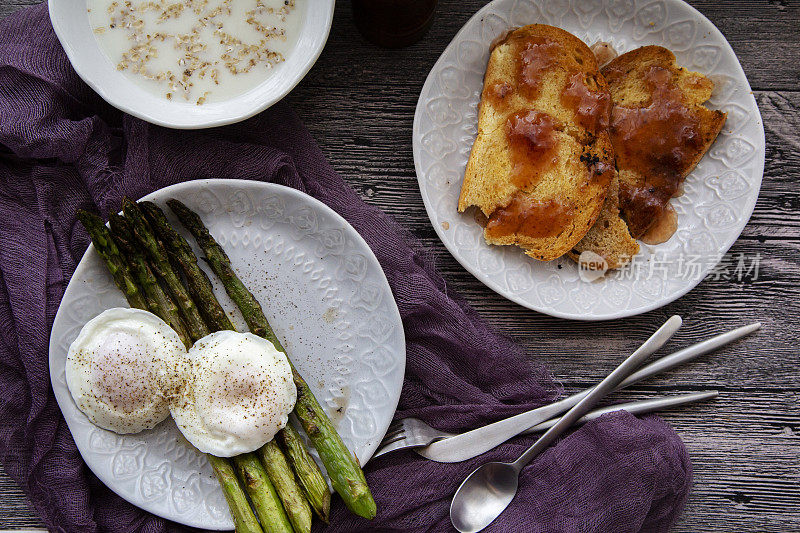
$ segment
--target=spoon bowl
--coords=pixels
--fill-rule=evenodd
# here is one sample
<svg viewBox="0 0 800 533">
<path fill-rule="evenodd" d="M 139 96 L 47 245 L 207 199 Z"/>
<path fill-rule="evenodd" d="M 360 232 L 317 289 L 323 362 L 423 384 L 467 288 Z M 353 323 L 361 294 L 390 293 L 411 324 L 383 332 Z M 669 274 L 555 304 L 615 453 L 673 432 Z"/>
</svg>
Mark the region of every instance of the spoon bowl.
<svg viewBox="0 0 800 533">
<path fill-rule="evenodd" d="M 496 462 L 489 462 L 476 469 L 460 486 L 451 504 L 450 512 L 453 525 L 460 533 L 473 533 L 481 530 L 488 526 L 511 502 L 515 496 L 518 488 L 519 471 L 516 465 L 512 463 Z"/>
</svg>

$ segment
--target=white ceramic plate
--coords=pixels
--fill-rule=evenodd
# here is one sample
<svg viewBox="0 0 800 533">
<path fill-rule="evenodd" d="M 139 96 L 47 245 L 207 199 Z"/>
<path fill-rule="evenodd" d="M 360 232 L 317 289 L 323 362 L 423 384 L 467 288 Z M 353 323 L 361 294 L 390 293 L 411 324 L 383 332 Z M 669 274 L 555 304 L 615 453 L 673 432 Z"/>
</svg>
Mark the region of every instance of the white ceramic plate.
<svg viewBox="0 0 800 533">
<path fill-rule="evenodd" d="M 366 464 L 389 425 L 399 398 L 405 367 L 405 342 L 401 319 L 385 275 L 367 244 L 344 219 L 320 202 L 296 190 L 272 184 L 237 180 L 203 180 L 171 186 L 144 197 L 163 206 L 167 199 L 176 197 L 198 212 L 229 255 L 238 273 L 261 303 L 270 322 L 322 405 L 326 408 L 348 448 Z M 233 529 L 225 500 L 205 457 L 185 441 L 170 418 L 152 430 L 124 437 L 96 427 L 76 408 L 65 383 L 65 361 L 68 347 L 88 320 L 110 307 L 128 306 L 91 245 L 77 268 L 64 295 L 52 329 L 49 364 L 55 395 L 79 450 L 88 466 L 106 485 L 128 501 L 155 514 L 186 525 L 210 529 Z M 240 331 L 247 331 L 244 320 L 211 272 L 218 297 Z M 193 240 L 173 218 L 175 225 L 193 244 Z"/>
<path fill-rule="evenodd" d="M 304 0 L 298 3 L 303 18 L 297 43 L 282 63 L 275 67 L 271 76 L 258 86 L 240 95 L 225 101 L 200 106 L 175 100 L 171 101 L 151 93 L 134 83 L 105 56 L 99 47 L 89 23 L 85 0 L 48 0 L 51 23 L 73 67 L 79 76 L 107 102 L 122 111 L 152 123 L 172 128 L 193 129 L 219 126 L 244 120 L 266 109 L 284 97 L 300 82 L 316 61 L 326 43 L 332 21 L 335 0 Z"/>
<path fill-rule="evenodd" d="M 731 47 L 716 27 L 700 13 L 680 0 L 495 0 L 480 10 L 462 28 L 433 67 L 420 94 L 414 121 L 413 144 L 415 164 L 422 197 L 434 229 L 453 256 L 472 274 L 501 295 L 528 308 L 559 317 L 587 320 L 601 320 L 635 315 L 664 305 L 687 293 L 709 273 L 741 233 L 756 203 L 763 173 L 765 148 L 763 124 L 747 79 Z M 646 44 L 662 45 L 674 51 L 680 65 L 709 75 L 717 85 L 709 106 L 728 112 L 727 124 L 709 152 L 686 180 L 684 196 L 671 201 L 679 216 L 678 232 L 666 243 L 654 247 L 644 245 L 631 267 L 590 283 L 581 280 L 576 265 L 567 258 L 545 263 L 526 257 L 518 247 L 489 246 L 483 241 L 482 230 L 470 215 L 457 213 L 457 203 L 467 159 L 477 130 L 477 109 L 491 41 L 509 29 L 533 23 L 545 23 L 566 29 L 590 45 L 598 41 L 609 41 L 620 54 Z"/>
</svg>

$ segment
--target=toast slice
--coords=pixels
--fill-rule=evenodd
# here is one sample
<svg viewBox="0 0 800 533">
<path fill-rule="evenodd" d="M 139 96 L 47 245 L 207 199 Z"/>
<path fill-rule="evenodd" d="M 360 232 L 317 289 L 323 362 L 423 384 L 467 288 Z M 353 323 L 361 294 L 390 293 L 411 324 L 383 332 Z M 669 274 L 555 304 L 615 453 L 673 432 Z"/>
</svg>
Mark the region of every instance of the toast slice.
<svg viewBox="0 0 800 533">
<path fill-rule="evenodd" d="M 662 215 L 670 199 L 680 194 L 685 177 L 690 173 L 713 143 L 726 120 L 726 113 L 706 108 L 703 104 L 710 98 L 714 86 L 712 81 L 702 74 L 679 67 L 672 52 L 660 46 L 645 46 L 620 55 L 603 67 L 602 72 L 607 81 L 613 102 L 610 131 L 620 178 L 619 203 L 622 214 L 633 236 L 640 239 Z"/>
<path fill-rule="evenodd" d="M 551 261 L 571 250 L 591 228 L 600 213 L 614 170 L 614 156 L 608 129 L 610 97 L 605 80 L 600 74 L 595 56 L 583 42 L 568 32 L 551 26 L 534 24 L 512 31 L 494 46 L 487 67 L 478 115 L 478 132 L 468 161 L 458 207 L 460 213 L 475 205 L 488 219 L 483 235 L 489 244 L 521 246 L 531 258 Z"/>
</svg>

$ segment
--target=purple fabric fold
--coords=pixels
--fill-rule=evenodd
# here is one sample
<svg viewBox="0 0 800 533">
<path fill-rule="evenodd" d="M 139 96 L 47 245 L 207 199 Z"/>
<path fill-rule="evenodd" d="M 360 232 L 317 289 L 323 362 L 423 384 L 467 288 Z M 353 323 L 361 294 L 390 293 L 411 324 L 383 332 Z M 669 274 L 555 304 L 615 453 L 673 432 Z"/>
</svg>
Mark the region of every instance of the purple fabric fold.
<svg viewBox="0 0 800 533">
<path fill-rule="evenodd" d="M 492 331 L 473 309 L 445 285 L 418 242 L 379 209 L 365 204 L 330 166 L 296 115 L 283 102 L 241 124 L 204 131 L 175 131 L 153 126 L 109 107 L 75 75 L 52 30 L 45 4 L 21 11 L 0 22 L 0 376 L 0 459 L 7 473 L 20 484 L 47 526 L 55 531 L 164 531 L 182 528 L 131 506 L 98 481 L 84 465 L 54 398 L 48 372 L 48 339 L 54 316 L 66 286 L 90 240 L 74 216 L 78 208 L 93 209 L 105 216 L 118 209 L 123 195 L 137 198 L 158 188 L 193 178 L 237 178 L 270 181 L 297 188 L 325 202 L 347 219 L 371 246 L 387 275 L 402 315 L 407 341 L 407 373 L 396 417 L 417 416 L 444 430 L 461 431 L 552 401 L 559 392 L 543 364 L 526 359 L 516 344 Z M 590 422 L 550 448 L 523 471 L 518 498 L 487 531 L 502 532 L 667 531 L 682 510 L 691 485 L 691 464 L 677 433 L 656 417 L 637 418 L 623 412 Z M 384 531 L 451 531 L 448 514 L 451 495 L 466 475 L 482 461 L 513 458 L 532 442 L 532 437 L 520 437 L 475 460 L 457 464 L 436 464 L 407 451 L 373 460 L 365 469 L 378 505 L 378 517 L 370 522 L 351 516 L 335 496 L 330 526 L 315 529 L 333 532 Z"/>
</svg>

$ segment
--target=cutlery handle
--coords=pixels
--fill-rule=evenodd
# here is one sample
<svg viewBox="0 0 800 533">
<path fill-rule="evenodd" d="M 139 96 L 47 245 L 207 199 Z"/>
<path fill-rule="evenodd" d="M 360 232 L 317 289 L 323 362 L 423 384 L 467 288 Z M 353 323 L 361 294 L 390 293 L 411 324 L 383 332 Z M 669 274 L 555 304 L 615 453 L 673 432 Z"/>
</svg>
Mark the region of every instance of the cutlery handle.
<svg viewBox="0 0 800 533">
<path fill-rule="evenodd" d="M 749 325 L 743 326 L 700 342 L 666 356 L 660 358 L 634 372 L 620 383 L 615 390 L 619 390 L 634 384 L 683 364 L 758 330 L 761 326 L 760 321 Z M 547 406 L 552 416 L 556 416 L 576 404 L 594 389 L 588 388 Z"/>
<path fill-rule="evenodd" d="M 762 326 L 757 322 L 752 324 L 735 329 L 690 346 L 672 354 L 662 357 L 647 365 L 632 374 L 619 385 L 618 389 L 626 387 L 682 364 L 716 349 L 757 330 Z M 588 389 L 574 396 L 588 395 Z"/>
<path fill-rule="evenodd" d="M 674 315 L 667 320 L 645 343 L 626 359 L 565 414 L 513 463 L 518 470 L 528 463 L 567 429 L 591 409 L 597 402 L 623 382 L 653 351 L 653 346 L 661 347 L 678 330 L 682 322 L 680 316 Z"/>
<path fill-rule="evenodd" d="M 417 453 L 431 460 L 439 462 L 457 462 L 467 460 L 490 450 L 526 430 L 560 415 L 576 404 L 588 393 L 590 389 L 581 392 L 552 403 L 455 436 L 445 438 L 425 447 L 416 449 Z M 617 390 L 692 360 L 760 329 L 760 323 L 753 323 L 713 337 L 656 360 L 637 371 L 627 378 L 618 386 Z"/>
<path fill-rule="evenodd" d="M 582 424 L 599 417 L 605 414 L 622 410 L 635 415 L 644 414 L 711 399 L 718 397 L 718 391 L 705 391 L 666 397 L 662 397 L 640 401 L 616 404 L 593 410 L 588 413 L 577 421 L 576 424 Z M 541 432 L 553 426 L 559 419 L 553 418 L 530 428 L 522 433 L 528 434 Z"/>
</svg>

